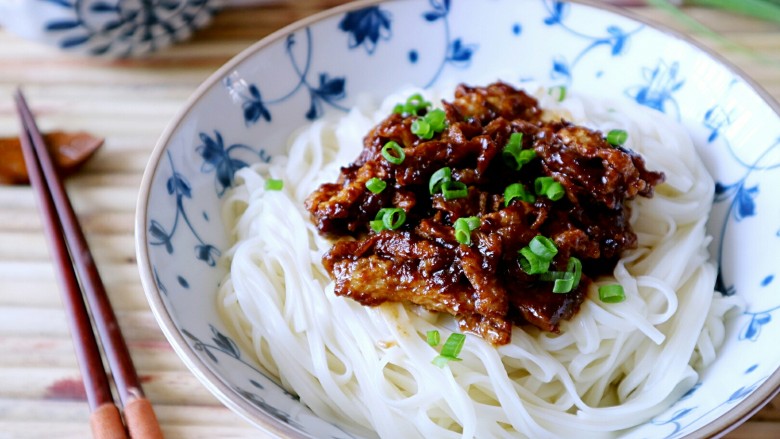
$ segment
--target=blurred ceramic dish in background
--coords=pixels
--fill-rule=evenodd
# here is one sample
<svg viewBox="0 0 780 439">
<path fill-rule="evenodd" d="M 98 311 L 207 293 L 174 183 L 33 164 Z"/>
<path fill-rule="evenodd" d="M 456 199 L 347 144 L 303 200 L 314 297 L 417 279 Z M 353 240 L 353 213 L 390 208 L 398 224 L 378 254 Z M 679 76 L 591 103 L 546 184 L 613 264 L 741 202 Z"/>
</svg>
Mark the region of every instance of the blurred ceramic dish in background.
<svg viewBox="0 0 780 439">
<path fill-rule="evenodd" d="M 136 56 L 152 52 L 189 38 L 193 31 L 208 24 L 216 11 L 224 4 L 225 0 L 176 0 L 154 1 L 130 0 L 0 0 L 0 25 L 21 36 L 36 41 L 56 46 L 68 52 L 97 56 L 121 57 Z"/>
<path fill-rule="evenodd" d="M 654 438 L 720 435 L 737 425 L 772 397 L 780 384 L 780 353 L 774 342 L 780 335 L 780 279 L 772 249 L 780 239 L 776 214 L 780 209 L 780 200 L 767 189 L 780 185 L 780 118 L 777 103 L 720 59 L 676 35 L 596 5 L 543 0 L 412 0 L 382 1 L 370 0 L 342 6 L 282 29 L 236 57 L 204 83 L 161 137 L 145 173 L 138 205 L 136 231 L 139 266 L 149 302 L 166 336 L 194 374 L 226 405 L 260 427 L 290 437 L 356 437 L 319 418 L 278 385 L 234 339 L 217 314 L 214 298 L 225 271 L 217 262 L 230 245 L 221 216 L 222 197 L 240 167 L 284 154 L 290 134 L 313 120 L 346 111 L 366 95 L 377 99 L 408 85 L 431 87 L 456 81 L 482 84 L 497 72 L 513 72 L 503 79 L 514 82 L 536 81 L 598 96 L 628 100 L 666 113 L 686 126 L 716 183 L 714 206 L 707 229 L 714 239 L 710 253 L 719 266 L 718 289 L 727 295 L 740 295 L 746 302 L 746 310 L 730 321 L 718 359 L 702 372 L 699 382 L 671 407 L 641 425 L 622 433 L 620 438 Z"/>
</svg>

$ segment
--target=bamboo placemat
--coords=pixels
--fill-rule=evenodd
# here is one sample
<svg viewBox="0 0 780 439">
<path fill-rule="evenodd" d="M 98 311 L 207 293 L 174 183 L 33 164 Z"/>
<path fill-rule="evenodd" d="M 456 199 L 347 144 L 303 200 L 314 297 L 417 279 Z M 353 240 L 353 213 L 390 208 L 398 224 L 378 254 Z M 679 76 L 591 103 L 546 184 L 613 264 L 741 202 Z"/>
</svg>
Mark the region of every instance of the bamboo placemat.
<svg viewBox="0 0 780 439">
<path fill-rule="evenodd" d="M 255 41 L 289 23 L 343 2 L 338 0 L 299 0 L 238 11 L 226 10 L 192 40 L 144 60 L 109 61 L 72 57 L 0 31 L 0 135 L 14 134 L 19 129 L 11 98 L 15 86 L 22 84 L 43 129 L 64 128 L 86 130 L 106 138 L 105 145 L 80 173 L 68 180 L 68 188 L 87 235 L 138 368 L 168 438 L 261 438 L 265 435 L 222 406 L 185 367 L 163 337 L 147 305 L 138 276 L 133 243 L 134 208 L 142 173 L 152 149 L 163 129 L 197 86 L 222 64 Z M 78 370 L 32 190 L 27 187 L 0 187 L 0 438 L 89 438 L 88 414 Z M 731 60 L 767 89 L 776 99 L 780 99 L 780 26 L 712 10 L 688 9 L 690 14 L 737 45 L 696 37 Z M 732 438 L 780 438 L 780 397 L 727 437 Z M 664 12 L 636 6 L 635 12 L 685 31 Z"/>
</svg>

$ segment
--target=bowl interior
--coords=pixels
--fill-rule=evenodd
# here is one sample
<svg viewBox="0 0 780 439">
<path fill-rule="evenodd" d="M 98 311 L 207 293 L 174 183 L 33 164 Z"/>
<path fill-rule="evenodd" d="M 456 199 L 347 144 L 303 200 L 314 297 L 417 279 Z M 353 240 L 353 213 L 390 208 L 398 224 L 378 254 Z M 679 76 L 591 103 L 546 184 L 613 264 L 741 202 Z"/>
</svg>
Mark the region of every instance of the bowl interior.
<svg viewBox="0 0 780 439">
<path fill-rule="evenodd" d="M 345 112 L 366 95 L 376 99 L 407 85 L 430 87 L 457 81 L 480 85 L 499 78 L 512 82 L 536 81 L 551 85 L 564 85 L 575 92 L 631 100 L 671 115 L 687 127 L 716 182 L 715 204 L 709 223 L 712 256 L 720 265 L 718 288 L 728 295 L 738 294 L 746 300 L 746 311 L 730 320 L 725 343 L 716 362 L 704 372 L 699 383 L 668 410 L 622 436 L 627 437 L 676 437 L 695 432 L 712 434 L 724 431 L 773 395 L 780 379 L 775 372 L 780 364 L 780 350 L 773 348 L 780 329 L 772 320 L 780 309 L 779 282 L 771 249 L 779 238 L 780 201 L 767 189 L 780 184 L 780 120 L 776 104 L 722 61 L 679 37 L 623 15 L 585 4 L 538 0 L 491 0 L 487 8 L 480 2 L 436 0 L 364 1 L 340 7 L 284 29 L 260 42 L 223 67 L 201 87 L 162 137 L 147 168 L 138 209 L 137 242 L 143 281 L 150 303 L 165 333 L 191 370 L 227 405 L 256 424 L 283 434 L 340 437 L 355 436 L 318 418 L 265 374 L 253 359 L 236 344 L 216 313 L 214 302 L 217 287 L 225 272 L 217 261 L 228 245 L 220 213 L 221 197 L 239 167 L 283 154 L 288 136 L 298 128 L 325 115 Z"/>
</svg>

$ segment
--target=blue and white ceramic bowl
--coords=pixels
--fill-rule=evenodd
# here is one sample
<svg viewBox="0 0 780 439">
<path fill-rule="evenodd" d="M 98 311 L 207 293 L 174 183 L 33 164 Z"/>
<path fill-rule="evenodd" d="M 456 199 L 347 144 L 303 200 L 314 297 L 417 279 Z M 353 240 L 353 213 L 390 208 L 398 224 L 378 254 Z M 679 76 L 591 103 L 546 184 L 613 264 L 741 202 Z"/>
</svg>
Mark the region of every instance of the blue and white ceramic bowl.
<svg viewBox="0 0 780 439">
<path fill-rule="evenodd" d="M 663 438 L 719 435 L 735 426 L 776 394 L 780 380 L 780 348 L 780 271 L 773 248 L 780 245 L 780 200 L 771 190 L 780 186 L 780 118 L 777 104 L 727 63 L 679 36 L 634 18 L 589 4 L 542 0 L 368 0 L 336 8 L 288 27 L 264 39 L 228 63 L 201 86 L 159 140 L 144 178 L 137 214 L 137 249 L 144 287 L 163 331 L 188 366 L 222 402 L 250 421 L 277 434 L 293 437 L 353 437 L 319 418 L 281 388 L 233 340 L 215 311 L 216 286 L 225 273 L 215 262 L 229 245 L 220 216 L 221 194 L 232 184 L 235 171 L 251 162 L 271 159 L 281 153 L 291 131 L 328 113 L 346 111 L 360 94 L 380 97 L 405 85 L 434 86 L 443 82 L 480 80 L 497 71 L 513 71 L 512 81 L 534 80 L 637 102 L 678 118 L 689 130 L 716 181 L 715 204 L 709 226 L 714 239 L 712 255 L 720 265 L 719 287 L 725 294 L 742 296 L 748 307 L 732 321 L 718 360 L 704 372 L 700 383 L 666 411 L 622 436 L 628 438 Z"/>
<path fill-rule="evenodd" d="M 95 56 L 124 57 L 142 55 L 165 47 L 190 37 L 193 31 L 208 24 L 224 0 L 6 0 L 0 0 L 0 25 L 23 37 L 52 45 L 69 52 Z"/>
</svg>

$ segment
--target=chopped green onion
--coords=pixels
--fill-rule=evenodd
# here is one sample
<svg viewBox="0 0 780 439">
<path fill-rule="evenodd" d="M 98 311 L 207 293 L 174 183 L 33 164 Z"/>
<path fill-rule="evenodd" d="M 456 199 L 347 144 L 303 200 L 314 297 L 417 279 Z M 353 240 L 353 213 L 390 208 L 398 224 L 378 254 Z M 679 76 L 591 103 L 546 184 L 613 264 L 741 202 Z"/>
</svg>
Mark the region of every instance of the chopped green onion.
<svg viewBox="0 0 780 439">
<path fill-rule="evenodd" d="M 567 266 L 567 272 L 572 273 L 573 278 L 573 288 L 576 288 L 579 284 L 581 279 L 582 269 L 582 263 L 578 258 L 574 257 L 570 257 Z"/>
<path fill-rule="evenodd" d="M 451 181 L 451 169 L 448 167 L 443 167 L 432 174 L 432 175 L 429 181 L 429 190 L 430 194 L 434 194 L 440 192 L 443 184 Z"/>
<path fill-rule="evenodd" d="M 480 226 L 480 221 L 478 217 L 471 216 L 473 217 L 465 217 L 459 218 L 454 222 L 455 235 L 456 239 L 460 244 L 471 245 L 471 232 Z"/>
<path fill-rule="evenodd" d="M 442 355 L 437 355 L 432 361 L 432 363 L 438 367 L 442 368 L 448 363 L 451 361 L 461 361 L 463 360 L 459 358 L 446 356 Z"/>
<path fill-rule="evenodd" d="M 409 97 L 404 104 L 396 104 L 393 110 L 393 113 L 400 114 L 413 115 L 417 115 L 419 111 L 427 108 L 431 106 L 431 102 L 425 101 L 421 94 L 417 93 Z"/>
<path fill-rule="evenodd" d="M 521 256 L 519 262 L 523 271 L 530 275 L 546 273 L 549 269 L 550 260 L 545 260 L 534 253 L 533 253 L 529 247 L 523 247 L 519 252 Z"/>
<path fill-rule="evenodd" d="M 418 118 L 413 121 L 411 125 L 411 129 L 412 133 L 423 139 L 427 140 L 432 138 L 434 134 L 434 131 L 429 123 L 426 119 L 422 118 Z"/>
<path fill-rule="evenodd" d="M 569 278 L 560 279 L 556 279 L 554 283 L 553 289 L 553 293 L 569 293 L 573 288 L 573 280 L 570 276 Z"/>
<path fill-rule="evenodd" d="M 549 199 L 553 201 L 557 201 L 561 199 L 565 195 L 565 191 L 563 186 L 558 182 L 554 182 L 548 189 L 545 194 Z"/>
<path fill-rule="evenodd" d="M 561 199 L 564 195 L 565 191 L 562 185 L 551 177 L 545 176 L 536 178 L 534 186 L 536 195 L 543 195 L 554 201 Z"/>
<path fill-rule="evenodd" d="M 384 226 L 383 222 L 380 218 L 379 220 L 373 220 L 369 222 L 370 227 L 376 232 L 380 232 L 385 229 Z"/>
<path fill-rule="evenodd" d="M 405 157 L 405 153 L 403 149 L 397 142 L 393 141 L 388 141 L 383 147 L 381 153 L 384 158 L 389 162 L 393 164 L 399 165 L 404 161 Z"/>
<path fill-rule="evenodd" d="M 605 303 L 617 303 L 621 302 L 625 300 L 625 293 L 622 285 L 618 284 L 612 284 L 610 285 L 603 285 L 598 288 L 599 299 Z"/>
<path fill-rule="evenodd" d="M 269 179 L 265 181 L 265 189 L 268 190 L 279 191 L 283 189 L 284 184 L 283 180 L 275 179 Z"/>
<path fill-rule="evenodd" d="M 530 162 L 537 156 L 533 149 L 522 149 L 522 143 L 523 133 L 512 133 L 508 142 L 502 151 L 502 157 L 507 166 L 515 170 L 520 170 L 522 166 Z"/>
<path fill-rule="evenodd" d="M 374 220 L 369 223 L 372 229 L 377 232 L 384 230 L 394 230 L 403 225 L 406 219 L 406 212 L 400 208 L 381 208 L 378 212 Z"/>
<path fill-rule="evenodd" d="M 566 98 L 567 90 L 566 86 L 562 85 L 558 85 L 560 86 L 554 86 L 549 88 L 548 90 L 548 94 L 552 96 L 560 102 L 564 100 Z"/>
<path fill-rule="evenodd" d="M 465 334 L 457 333 L 452 333 L 447 339 L 444 344 L 441 351 L 441 355 L 447 357 L 457 358 L 461 351 L 464 345 L 466 338 Z"/>
<path fill-rule="evenodd" d="M 570 257 L 567 265 L 567 269 L 565 272 L 557 271 L 549 271 L 540 275 L 540 280 L 545 281 L 554 281 L 553 293 L 568 293 L 578 286 L 581 279 L 582 267 L 580 260 L 574 257 Z"/>
<path fill-rule="evenodd" d="M 434 347 L 438 346 L 440 342 L 440 334 L 438 330 L 429 330 L 431 331 L 427 331 L 426 335 L 427 339 L 427 343 L 431 346 Z"/>
<path fill-rule="evenodd" d="M 406 219 L 406 213 L 403 209 L 399 208 L 385 208 L 379 210 L 379 215 L 382 215 L 382 218 L 381 218 L 386 229 L 394 230 L 398 228 L 403 225 Z"/>
<path fill-rule="evenodd" d="M 435 132 L 439 132 L 443 131 L 446 126 L 446 114 L 443 110 L 439 109 L 434 109 L 426 114 L 425 118 L 431 127 Z"/>
<path fill-rule="evenodd" d="M 534 183 L 534 187 L 536 195 L 545 195 L 549 187 L 556 181 L 552 177 L 546 176 L 541 177 L 537 177 Z"/>
<path fill-rule="evenodd" d="M 535 201 L 535 197 L 530 193 L 527 190 L 523 184 L 519 183 L 515 183 L 508 186 L 507 187 L 504 192 L 504 199 L 505 207 L 510 205 L 513 200 L 518 199 L 525 202 L 532 203 Z"/>
<path fill-rule="evenodd" d="M 628 136 L 627 131 L 623 130 L 614 129 L 609 131 L 606 137 L 606 141 L 610 144 L 614 146 L 620 146 L 624 144 L 627 140 Z"/>
<path fill-rule="evenodd" d="M 537 235 L 529 242 L 528 246 L 531 251 L 542 259 L 550 261 L 559 252 L 553 241 L 541 235 Z"/>
<path fill-rule="evenodd" d="M 446 113 L 440 109 L 436 109 L 427 113 L 424 117 L 415 119 L 412 123 L 410 128 L 412 133 L 423 139 L 428 140 L 432 138 L 437 133 L 443 131 L 446 126 Z"/>
<path fill-rule="evenodd" d="M 381 193 L 386 187 L 387 183 L 379 178 L 373 177 L 367 181 L 365 187 L 371 192 L 375 194 Z"/>
<path fill-rule="evenodd" d="M 449 181 L 442 184 L 442 192 L 446 201 L 455 199 L 464 198 L 468 196 L 468 187 L 464 183 L 456 181 Z"/>
</svg>

